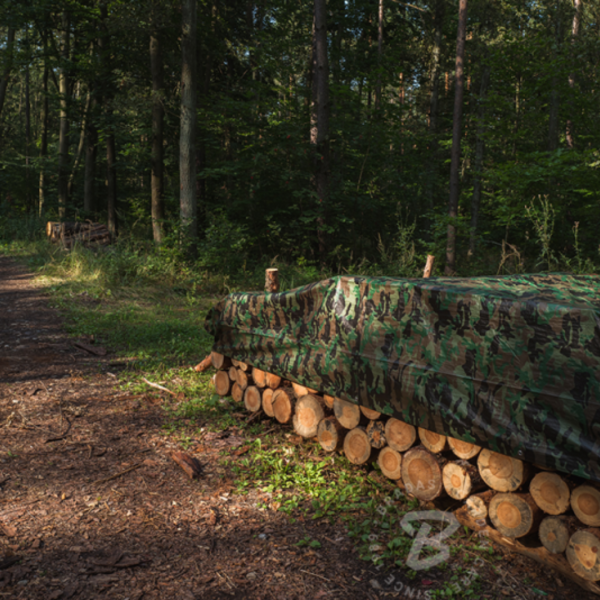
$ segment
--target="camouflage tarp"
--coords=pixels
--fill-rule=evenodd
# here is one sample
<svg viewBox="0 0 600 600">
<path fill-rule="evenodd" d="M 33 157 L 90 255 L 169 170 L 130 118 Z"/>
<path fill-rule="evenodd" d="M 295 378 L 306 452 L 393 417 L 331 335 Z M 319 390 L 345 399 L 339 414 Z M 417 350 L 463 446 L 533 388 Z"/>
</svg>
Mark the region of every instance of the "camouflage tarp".
<svg viewBox="0 0 600 600">
<path fill-rule="evenodd" d="M 410 279 L 338 277 L 282 293 L 233 293 L 221 301 L 207 316 L 206 328 L 214 337 L 216 351 L 326 393 L 370 407 L 413 424 L 560 471 L 599 481 L 598 453 L 600 448 L 600 277 L 552 274 L 503 277 Z"/>
</svg>

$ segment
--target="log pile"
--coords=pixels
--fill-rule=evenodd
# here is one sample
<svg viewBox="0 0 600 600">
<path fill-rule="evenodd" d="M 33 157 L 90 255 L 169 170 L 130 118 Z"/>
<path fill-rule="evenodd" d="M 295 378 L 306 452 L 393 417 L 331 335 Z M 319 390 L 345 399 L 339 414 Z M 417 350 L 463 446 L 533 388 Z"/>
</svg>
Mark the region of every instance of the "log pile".
<svg viewBox="0 0 600 600">
<path fill-rule="evenodd" d="M 104 246 L 110 244 L 111 240 L 110 234 L 106 226 L 100 223 L 84 222 L 54 222 L 48 221 L 46 227 L 46 234 L 49 240 L 55 243 L 61 243 L 66 249 L 70 249 L 77 243 L 87 246 Z"/>
<path fill-rule="evenodd" d="M 343 452 L 350 462 L 358 465 L 377 464 L 383 474 L 407 493 L 423 502 L 444 500 L 446 506 L 454 501 L 455 514 L 461 523 L 479 531 L 496 541 L 559 570 L 583 587 L 600 595 L 600 587 L 595 582 L 600 581 L 600 486 L 565 475 L 535 467 L 518 459 L 502 455 L 469 442 L 448 437 L 407 424 L 400 420 L 338 398 L 334 398 L 213 352 L 212 364 L 218 370 L 213 379 L 216 393 L 222 396 L 231 395 L 236 402 L 244 402 L 247 409 L 253 413 L 260 412 L 292 427 L 299 436 L 317 441 L 325 452 Z"/>
</svg>

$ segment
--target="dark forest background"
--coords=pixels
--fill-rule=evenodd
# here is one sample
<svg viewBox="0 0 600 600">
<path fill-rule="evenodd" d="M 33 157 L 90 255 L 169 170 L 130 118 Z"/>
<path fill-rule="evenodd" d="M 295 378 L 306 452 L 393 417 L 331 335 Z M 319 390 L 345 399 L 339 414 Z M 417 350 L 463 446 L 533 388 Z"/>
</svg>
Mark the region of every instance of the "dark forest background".
<svg viewBox="0 0 600 600">
<path fill-rule="evenodd" d="M 3 239 L 42 235 L 45 220 L 92 220 L 107 223 L 116 243 L 104 253 L 126 252 L 144 262 L 167 260 L 200 272 L 235 278 L 279 263 L 301 272 L 292 283 L 341 272 L 411 276 L 421 273 L 427 252 L 436 255 L 436 274 L 474 275 L 547 270 L 594 271 L 598 262 L 600 215 L 600 3 L 576 1 L 467 0 L 404 3 L 396 0 L 261 1 L 33 0 L 18 2 L 3 0 L 0 6 L 0 230 Z"/>
</svg>

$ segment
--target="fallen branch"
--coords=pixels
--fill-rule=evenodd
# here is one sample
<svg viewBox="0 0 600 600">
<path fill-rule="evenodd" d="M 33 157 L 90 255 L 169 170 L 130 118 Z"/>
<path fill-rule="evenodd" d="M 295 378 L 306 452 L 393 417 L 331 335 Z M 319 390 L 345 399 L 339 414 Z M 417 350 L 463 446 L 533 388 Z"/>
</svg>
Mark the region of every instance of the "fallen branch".
<svg viewBox="0 0 600 600">
<path fill-rule="evenodd" d="M 113 480 L 122 476 L 142 466 L 144 463 L 139 463 L 125 470 L 105 478 L 100 480 L 95 481 L 94 484 L 97 485 Z"/>
<path fill-rule="evenodd" d="M 202 360 L 199 364 L 194 367 L 194 371 L 199 372 L 203 372 L 207 370 L 212 367 L 212 357 L 210 354 Z"/>
<path fill-rule="evenodd" d="M 60 436 L 52 438 L 45 440 L 45 443 L 48 443 L 58 441 L 65 439 L 69 432 L 72 425 L 72 420 L 71 422 L 68 418 L 64 417 L 67 421 L 68 425 L 66 429 Z"/>
<path fill-rule="evenodd" d="M 155 388 L 168 393 L 175 397 L 178 395 L 176 394 L 165 387 L 162 386 L 158 384 L 153 383 L 142 377 L 142 380 L 148 385 Z"/>
</svg>

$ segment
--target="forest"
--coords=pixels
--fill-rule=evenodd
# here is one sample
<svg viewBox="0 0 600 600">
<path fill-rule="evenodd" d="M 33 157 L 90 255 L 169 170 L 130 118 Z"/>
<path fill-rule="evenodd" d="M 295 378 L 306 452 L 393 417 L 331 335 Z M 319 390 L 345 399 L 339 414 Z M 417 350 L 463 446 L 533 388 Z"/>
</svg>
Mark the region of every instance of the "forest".
<svg viewBox="0 0 600 600">
<path fill-rule="evenodd" d="M 590 272 L 600 263 L 596 226 L 600 223 L 600 4 L 578 0 L 430 0 L 315 0 L 311 3 L 288 0 L 61 0 L 2 1 L 0 7 L 0 230 L 3 238 L 42 234 L 47 220 L 89 220 L 107 223 L 115 247 L 133 249 L 141 256 L 172 256 L 197 269 L 234 276 L 273 265 L 294 265 L 312 277 L 341 272 L 396 276 L 418 276 L 429 253 L 436 256 L 436 274 L 467 276 L 555 270 Z"/>
</svg>

